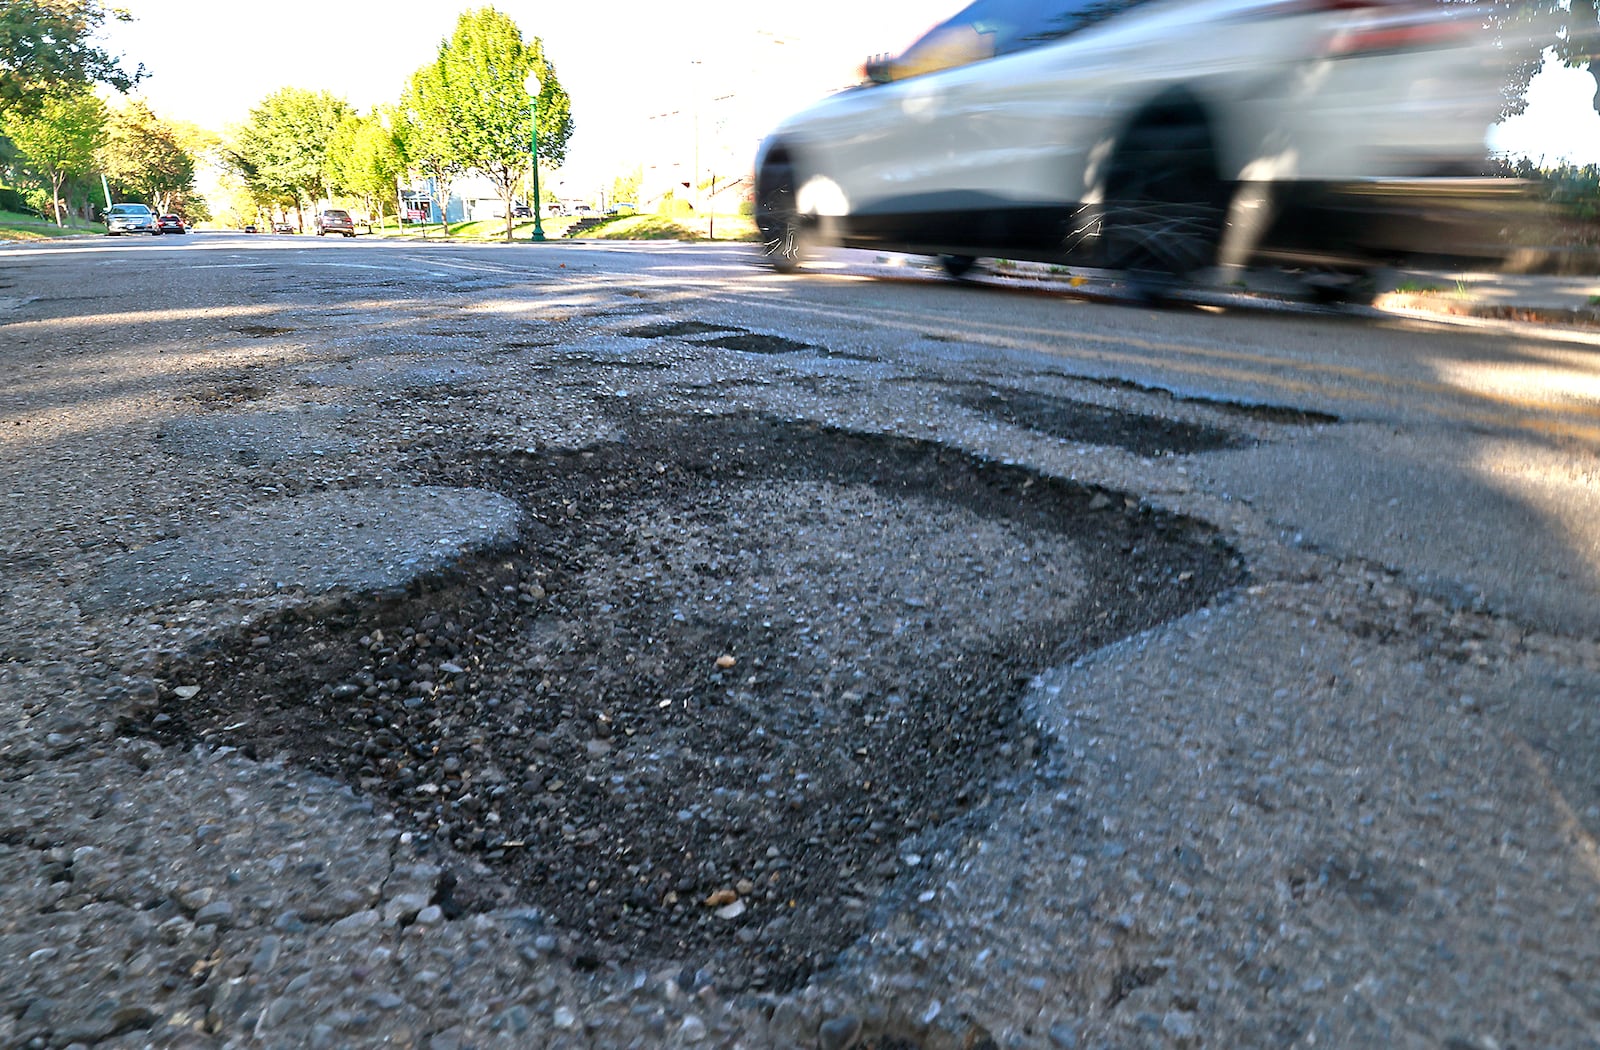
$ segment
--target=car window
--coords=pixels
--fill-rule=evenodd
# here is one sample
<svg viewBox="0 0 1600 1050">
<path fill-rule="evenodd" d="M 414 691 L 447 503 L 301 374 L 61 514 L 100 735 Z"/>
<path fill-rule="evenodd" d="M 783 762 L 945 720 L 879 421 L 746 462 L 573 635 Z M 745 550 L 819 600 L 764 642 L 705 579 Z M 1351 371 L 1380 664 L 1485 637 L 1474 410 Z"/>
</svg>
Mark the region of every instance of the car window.
<svg viewBox="0 0 1600 1050">
<path fill-rule="evenodd" d="M 1061 38 L 1127 10 L 1147 0 L 977 0 L 956 15 L 932 29 L 897 58 L 891 61 L 881 79 L 899 80 L 1026 50 Z"/>
</svg>

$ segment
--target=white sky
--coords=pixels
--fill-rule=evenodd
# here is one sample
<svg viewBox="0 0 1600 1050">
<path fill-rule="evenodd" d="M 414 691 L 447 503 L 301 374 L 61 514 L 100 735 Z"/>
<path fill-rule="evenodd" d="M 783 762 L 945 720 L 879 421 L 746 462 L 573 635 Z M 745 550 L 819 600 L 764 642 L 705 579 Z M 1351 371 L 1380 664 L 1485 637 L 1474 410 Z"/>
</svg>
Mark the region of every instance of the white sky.
<svg viewBox="0 0 1600 1050">
<path fill-rule="evenodd" d="M 1600 162 L 1600 114 L 1595 111 L 1593 101 L 1596 91 L 1596 80 L 1590 72 L 1562 67 L 1547 52 L 1545 66 L 1534 78 L 1529 87 L 1527 112 L 1502 122 L 1490 135 L 1491 148 L 1554 164 L 1564 160 L 1581 165 Z"/>
<path fill-rule="evenodd" d="M 702 171 L 751 162 L 757 138 L 786 114 L 854 80 L 869 53 L 897 50 L 961 6 L 963 0 L 835 0 L 693 0 L 685 4 L 493 0 L 529 38 L 540 37 L 572 102 L 575 127 L 564 172 L 575 195 L 594 188 L 655 152 L 682 151 L 675 163 L 692 164 L 695 117 L 699 118 Z M 159 115 L 219 130 L 246 120 L 250 107 L 283 86 L 332 91 L 363 110 L 398 99 L 408 76 L 435 56 L 439 41 L 450 34 L 461 11 L 487 5 L 491 0 L 464 0 L 456 6 L 376 0 L 282 0 L 265 6 L 200 0 L 121 0 L 136 21 L 109 27 L 105 43 L 131 67 L 142 62 L 151 73 L 139 92 Z"/>
<path fill-rule="evenodd" d="M 516 21 L 526 37 L 540 36 L 572 100 L 576 131 L 569 145 L 565 194 L 585 195 L 647 158 L 688 168 L 697 154 L 701 171 L 733 170 L 749 164 L 758 137 L 788 113 L 856 79 L 861 61 L 870 53 L 899 50 L 929 26 L 959 9 L 963 0 L 697 0 L 672 6 L 635 0 L 605 3 L 498 0 L 496 6 Z M 281 0 L 267 7 L 200 0 L 122 0 L 136 21 L 109 27 L 106 43 L 131 66 L 142 62 L 151 73 L 140 93 L 164 117 L 188 120 L 220 131 L 245 119 L 251 106 L 281 86 L 330 90 L 362 109 L 397 100 L 408 74 L 431 59 L 461 11 L 489 0 L 465 0 L 458 6 L 371 0 Z M 1491 147 L 1549 161 L 1600 162 L 1600 117 L 1591 106 L 1596 81 L 1586 73 L 1548 66 L 1531 85 L 1529 111 L 1492 131 Z"/>
</svg>

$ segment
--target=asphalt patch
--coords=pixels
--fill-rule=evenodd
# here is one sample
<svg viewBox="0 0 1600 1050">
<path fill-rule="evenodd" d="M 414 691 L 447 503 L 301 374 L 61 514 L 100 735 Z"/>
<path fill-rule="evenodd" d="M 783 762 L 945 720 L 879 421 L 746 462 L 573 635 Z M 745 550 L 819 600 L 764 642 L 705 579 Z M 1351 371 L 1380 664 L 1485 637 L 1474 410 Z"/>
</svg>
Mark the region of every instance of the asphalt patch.
<svg viewBox="0 0 1600 1050">
<path fill-rule="evenodd" d="M 1186 455 L 1240 447 L 1250 443 L 1227 429 L 1157 416 L 1116 410 L 1075 400 L 1013 389 L 991 388 L 984 391 L 964 394 L 958 400 L 963 405 L 1012 426 L 1021 426 L 1053 437 L 1081 443 L 1121 448 L 1143 457 Z"/>
<path fill-rule="evenodd" d="M 933 877 L 963 822 L 1007 795 L 1049 748 L 1022 712 L 1021 696 L 1036 672 L 1198 608 L 1244 578 L 1239 558 L 1208 527 L 1100 491 L 928 443 L 759 418 L 627 418 L 627 440 L 577 451 L 442 456 L 434 484 L 491 489 L 521 505 L 527 523 L 514 545 L 419 580 L 402 594 L 356 595 L 257 626 L 165 668 L 160 699 L 128 727 L 175 745 L 231 745 L 263 758 L 273 753 L 358 786 L 452 870 L 436 899 L 447 915 L 514 903 L 538 909 L 577 967 L 682 964 L 693 987 L 788 989 L 804 981 L 870 928 L 876 905 Z"/>
</svg>

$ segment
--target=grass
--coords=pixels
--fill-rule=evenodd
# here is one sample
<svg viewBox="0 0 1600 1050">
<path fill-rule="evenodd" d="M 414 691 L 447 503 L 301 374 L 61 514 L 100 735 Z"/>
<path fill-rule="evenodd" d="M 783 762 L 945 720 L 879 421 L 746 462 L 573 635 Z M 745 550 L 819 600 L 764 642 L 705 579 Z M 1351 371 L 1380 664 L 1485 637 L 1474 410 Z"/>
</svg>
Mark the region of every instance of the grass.
<svg viewBox="0 0 1600 1050">
<path fill-rule="evenodd" d="M 5 211 L 0 211 L 0 241 L 14 242 L 43 240 L 52 238 L 90 233 L 102 233 L 104 228 L 96 224 L 79 223 L 74 225 L 69 219 L 69 224 L 63 228 L 58 228 L 53 221 L 30 215 Z"/>
<path fill-rule="evenodd" d="M 1413 281 L 1403 281 L 1396 285 L 1393 290 L 1395 293 L 1422 295 L 1431 295 L 1438 294 L 1444 291 L 1442 287 L 1435 285 L 1428 285 Z"/>
</svg>

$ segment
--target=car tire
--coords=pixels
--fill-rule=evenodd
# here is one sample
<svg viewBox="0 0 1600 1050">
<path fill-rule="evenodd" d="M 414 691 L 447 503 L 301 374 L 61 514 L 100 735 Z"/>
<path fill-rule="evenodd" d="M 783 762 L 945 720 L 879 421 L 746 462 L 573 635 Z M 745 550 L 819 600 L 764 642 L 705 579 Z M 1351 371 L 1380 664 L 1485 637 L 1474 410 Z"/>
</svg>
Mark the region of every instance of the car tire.
<svg viewBox="0 0 1600 1050">
<path fill-rule="evenodd" d="M 1103 267 L 1123 271 L 1136 292 L 1154 295 L 1215 263 L 1227 205 L 1226 189 L 1218 173 L 1216 152 L 1209 125 L 1199 105 L 1184 92 L 1172 92 L 1157 99 L 1131 121 L 1114 151 L 1105 176 L 1099 218 L 1098 261 Z"/>
<path fill-rule="evenodd" d="M 966 277 L 973 269 L 977 261 L 975 256 L 947 254 L 940 254 L 939 259 L 941 267 L 948 276 L 958 279 Z"/>
<path fill-rule="evenodd" d="M 798 211 L 793 169 L 786 158 L 765 161 L 756 181 L 756 221 L 762 240 L 767 261 L 779 273 L 794 273 L 801 267 L 805 253 L 805 240 L 802 219 Z"/>
</svg>

